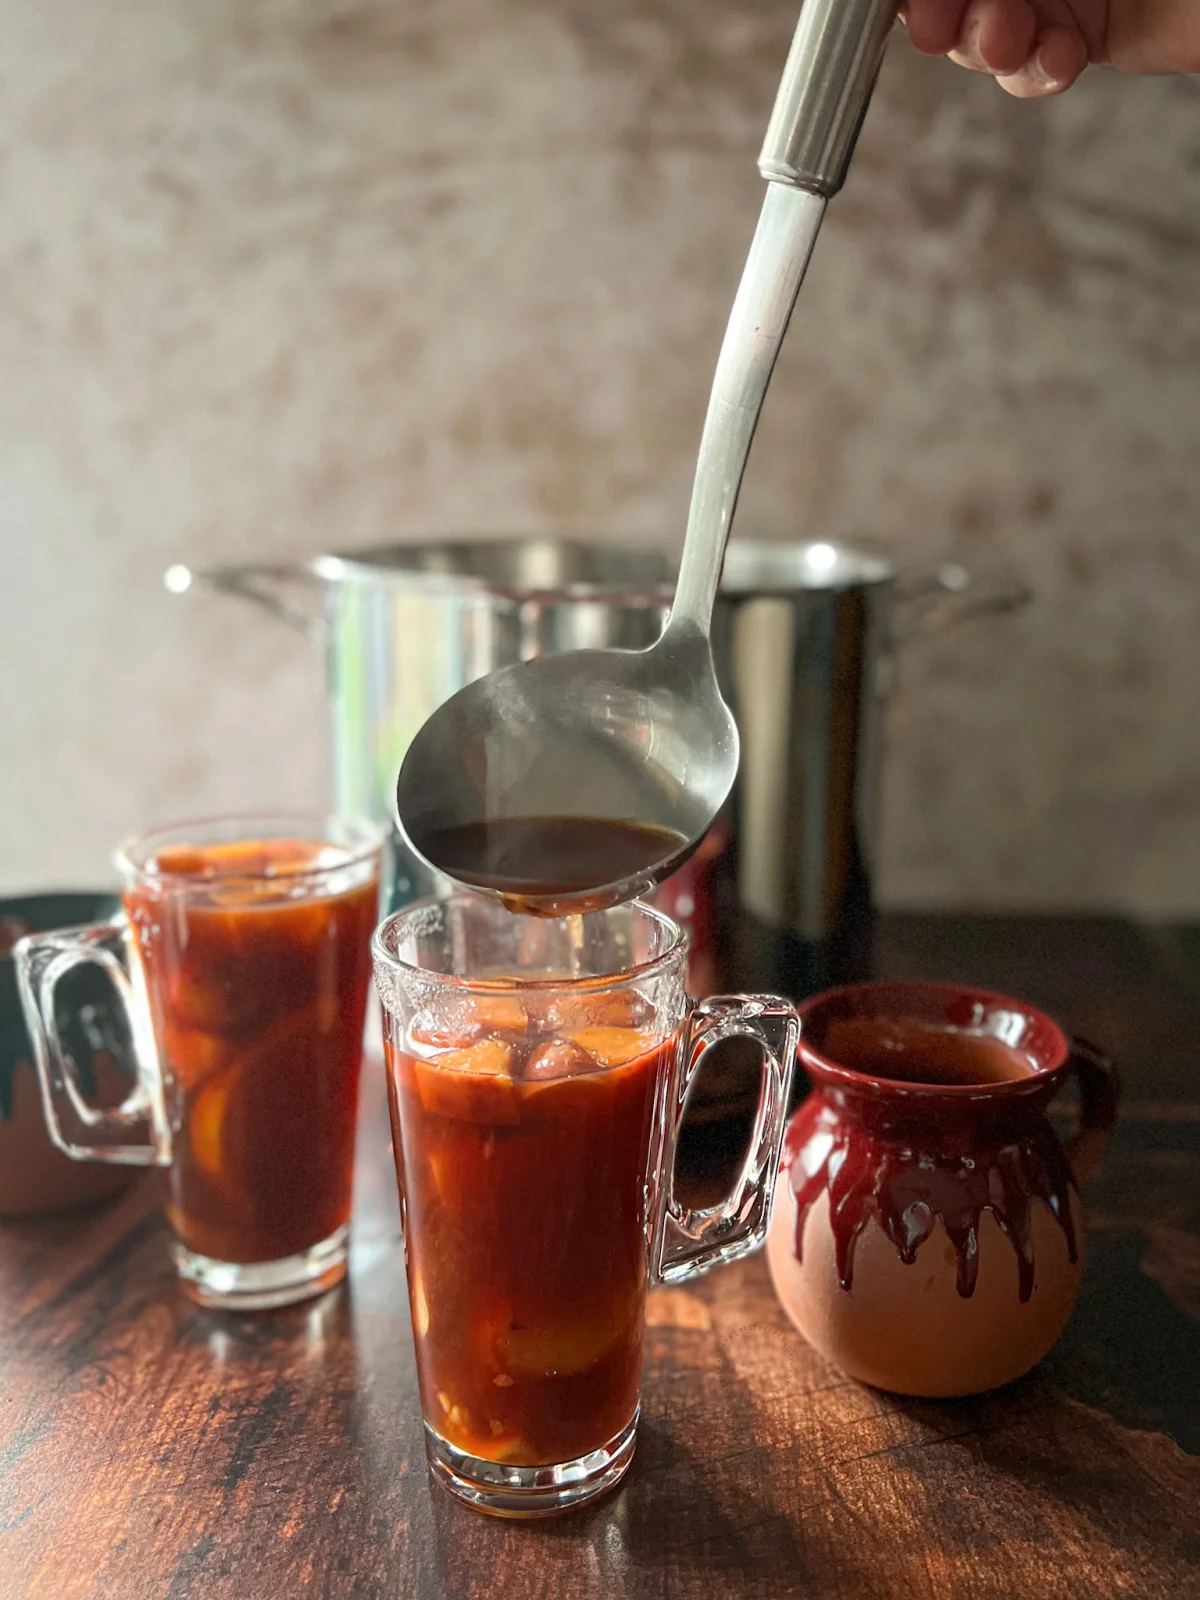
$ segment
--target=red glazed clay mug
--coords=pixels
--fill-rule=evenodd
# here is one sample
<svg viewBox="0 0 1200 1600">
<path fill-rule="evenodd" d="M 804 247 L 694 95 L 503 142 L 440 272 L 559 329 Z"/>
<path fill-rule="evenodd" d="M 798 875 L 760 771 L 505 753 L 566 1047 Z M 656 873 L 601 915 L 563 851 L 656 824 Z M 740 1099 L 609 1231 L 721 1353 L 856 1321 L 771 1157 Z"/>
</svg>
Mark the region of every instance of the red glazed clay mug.
<svg viewBox="0 0 1200 1600">
<path fill-rule="evenodd" d="M 814 1088 L 790 1119 L 766 1249 L 773 1283 L 787 1315 L 816 1350 L 851 1376 L 886 1390 L 923 1397 L 960 1396 L 984 1391 L 1022 1376 L 1055 1346 L 1075 1302 L 1083 1266 L 1084 1222 L 1077 1186 L 1094 1172 L 1117 1106 L 1118 1081 L 1111 1063 L 1095 1048 L 1067 1037 L 1049 1017 L 1019 1000 L 965 986 L 905 982 L 861 984 L 817 994 L 802 1005 L 799 1056 Z M 1080 1129 L 1063 1145 L 1049 1122 L 1046 1109 L 1074 1076 L 1080 1086 Z"/>
</svg>

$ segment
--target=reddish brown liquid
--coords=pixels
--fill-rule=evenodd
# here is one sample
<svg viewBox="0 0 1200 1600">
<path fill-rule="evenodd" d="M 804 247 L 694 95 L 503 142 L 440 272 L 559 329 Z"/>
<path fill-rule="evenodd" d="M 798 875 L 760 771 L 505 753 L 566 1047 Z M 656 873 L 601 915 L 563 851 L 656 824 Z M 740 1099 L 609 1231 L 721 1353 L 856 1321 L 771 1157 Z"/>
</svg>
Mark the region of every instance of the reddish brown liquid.
<svg viewBox="0 0 1200 1600">
<path fill-rule="evenodd" d="M 676 1046 L 645 1029 L 644 1003 L 633 993 L 560 999 L 532 1018 L 515 995 L 498 993 L 494 1001 L 474 997 L 449 1026 L 430 1020 L 413 1023 L 407 1049 L 395 1038 L 387 1041 L 392 1124 L 404 1215 L 410 1295 L 423 1409 L 437 1432 L 459 1449 L 486 1460 L 528 1465 L 572 1460 L 611 1441 L 632 1420 L 639 1398 L 646 1275 L 645 1192 L 656 1092 Z"/>
<path fill-rule="evenodd" d="M 480 822 L 431 831 L 418 842 L 426 857 L 458 882 L 499 891 L 521 906 L 526 897 L 576 896 L 621 881 L 677 854 L 686 841 L 672 830 L 630 821 L 587 817 L 546 816 Z"/>
<path fill-rule="evenodd" d="M 359 1072 L 377 894 L 375 877 L 341 893 L 288 898 L 288 881 L 326 860 L 330 848 L 305 841 L 284 840 L 165 850 L 155 864 L 161 872 L 187 876 L 189 895 L 149 888 L 127 892 L 124 902 L 142 960 L 174 1130 L 167 1215 L 185 1247 L 216 1260 L 238 1263 L 266 1262 L 308 1250 L 349 1220 Z M 190 881 L 211 884 L 211 898 L 196 904 Z"/>
<path fill-rule="evenodd" d="M 847 1068 L 890 1080 L 946 1086 L 988 1085 L 1028 1077 L 1036 1068 L 1028 1055 L 993 1036 L 910 1018 L 834 1018 L 829 1021 L 817 1047 L 828 1059 Z"/>
</svg>

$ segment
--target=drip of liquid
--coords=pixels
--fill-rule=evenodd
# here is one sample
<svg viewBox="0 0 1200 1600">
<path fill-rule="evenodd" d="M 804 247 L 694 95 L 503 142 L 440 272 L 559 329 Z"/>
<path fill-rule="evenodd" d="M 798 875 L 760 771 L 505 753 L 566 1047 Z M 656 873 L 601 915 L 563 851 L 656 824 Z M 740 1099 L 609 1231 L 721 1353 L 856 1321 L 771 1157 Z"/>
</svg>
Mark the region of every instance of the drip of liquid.
<svg viewBox="0 0 1200 1600">
<path fill-rule="evenodd" d="M 985 1208 L 990 1210 L 1017 1258 L 1019 1302 L 1026 1303 L 1033 1292 L 1035 1269 L 1031 1225 L 1032 1203 L 1041 1200 L 1063 1232 L 1071 1262 L 1078 1261 L 1078 1247 L 1070 1205 L 1072 1179 L 1066 1155 L 1050 1123 L 1040 1115 L 1027 1120 L 1007 1138 L 984 1140 L 972 1146 L 971 1158 L 934 1154 L 939 1140 L 931 1136 L 929 1147 L 876 1134 L 837 1114 L 813 1095 L 814 1110 L 797 1115 L 786 1133 L 781 1168 L 797 1204 L 795 1254 L 801 1260 L 807 1211 L 827 1191 L 839 1282 L 845 1291 L 852 1289 L 856 1240 L 872 1216 L 906 1265 L 915 1263 L 917 1251 L 940 1222 L 955 1253 L 957 1293 L 965 1299 L 974 1295 L 979 1269 L 979 1223 Z"/>
<path fill-rule="evenodd" d="M 828 1194 L 839 1281 L 844 1290 L 852 1289 L 856 1240 L 871 1216 L 908 1265 L 940 1221 L 955 1253 L 957 1293 L 970 1299 L 977 1285 L 980 1217 L 989 1208 L 1017 1257 L 1019 1301 L 1028 1302 L 1035 1282 L 1030 1207 L 1040 1199 L 1062 1229 L 1072 1263 L 1079 1258 L 1070 1205 L 1071 1174 L 1063 1147 L 1042 1112 L 1026 1113 L 1013 1101 L 1011 1126 L 998 1128 L 995 1108 L 1008 1102 L 993 1096 L 951 1101 L 931 1097 L 926 1111 L 909 1101 L 908 1114 L 929 1124 L 923 1132 L 902 1140 L 860 1125 L 849 1110 L 840 1115 L 817 1094 L 794 1121 L 785 1141 L 782 1166 L 797 1204 L 795 1251 L 800 1260 L 807 1213 L 823 1191 Z M 991 1035 L 908 1017 L 850 1017 L 832 1017 L 814 1042 L 821 1053 L 836 1064 L 878 1079 L 932 1086 L 987 1089 L 1028 1078 L 1038 1070 L 1031 1056 Z M 874 1091 L 886 1095 L 886 1082 Z"/>
</svg>

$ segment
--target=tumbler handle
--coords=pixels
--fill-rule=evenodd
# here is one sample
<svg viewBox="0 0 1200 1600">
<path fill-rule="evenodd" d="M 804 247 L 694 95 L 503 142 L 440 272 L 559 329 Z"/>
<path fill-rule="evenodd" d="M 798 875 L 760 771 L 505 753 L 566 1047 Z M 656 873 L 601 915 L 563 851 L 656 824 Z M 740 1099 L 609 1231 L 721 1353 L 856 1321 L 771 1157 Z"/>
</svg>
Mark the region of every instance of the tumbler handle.
<svg viewBox="0 0 1200 1600">
<path fill-rule="evenodd" d="M 651 1263 L 651 1285 L 677 1283 L 755 1251 L 765 1241 L 779 1164 L 800 1026 L 794 1007 L 776 996 L 718 996 L 695 1006 L 684 1026 L 678 1070 L 670 1087 L 664 1157 L 666 1174 L 665 1193 Z M 675 1149 L 689 1093 L 709 1049 L 721 1040 L 746 1036 L 761 1046 L 763 1058 L 759 1100 L 748 1152 L 732 1192 L 726 1200 L 711 1208 L 691 1209 L 676 1202 L 673 1191 Z"/>
<path fill-rule="evenodd" d="M 46 1125 L 54 1144 L 73 1159 L 132 1165 L 170 1165 L 171 1156 L 170 1132 L 164 1110 L 161 1080 L 149 1017 L 130 980 L 126 966 L 108 946 L 126 934 L 122 921 L 30 935 L 17 942 L 13 952 L 25 1017 L 33 1047 Z M 115 1110 L 89 1106 L 81 1087 L 77 1065 L 61 1039 L 56 1008 L 57 986 L 68 973 L 83 965 L 97 965 L 108 977 L 130 1028 L 136 1074 L 133 1090 Z M 130 1144 L 129 1136 L 142 1131 L 147 1141 Z"/>
</svg>

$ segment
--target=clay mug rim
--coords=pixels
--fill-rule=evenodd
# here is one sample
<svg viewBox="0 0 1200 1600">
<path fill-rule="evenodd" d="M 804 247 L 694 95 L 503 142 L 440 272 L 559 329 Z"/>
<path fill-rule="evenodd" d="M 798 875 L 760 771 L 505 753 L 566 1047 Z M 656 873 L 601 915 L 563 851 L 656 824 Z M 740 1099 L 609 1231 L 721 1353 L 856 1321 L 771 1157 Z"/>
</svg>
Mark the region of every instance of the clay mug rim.
<svg viewBox="0 0 1200 1600">
<path fill-rule="evenodd" d="M 1080 1042 L 1071 1040 L 1059 1024 L 1034 1005 L 1005 993 L 969 984 L 908 979 L 867 981 L 824 990 L 797 1005 L 800 1024 L 798 1058 L 816 1088 L 840 1090 L 868 1101 L 907 1102 L 915 1112 L 924 1109 L 1011 1108 L 1022 1102 L 1046 1103 L 1060 1092 L 1072 1075 L 1074 1053 Z M 977 1084 L 921 1083 L 843 1066 L 811 1042 L 817 1017 L 909 1018 L 963 1028 L 975 1026 L 1002 1013 L 1020 1016 L 1026 1025 L 1018 1039 L 994 1036 L 1023 1050 L 1033 1061 L 1033 1069 L 1025 1077 Z"/>
</svg>

